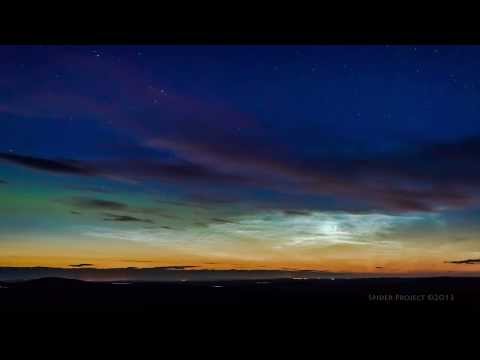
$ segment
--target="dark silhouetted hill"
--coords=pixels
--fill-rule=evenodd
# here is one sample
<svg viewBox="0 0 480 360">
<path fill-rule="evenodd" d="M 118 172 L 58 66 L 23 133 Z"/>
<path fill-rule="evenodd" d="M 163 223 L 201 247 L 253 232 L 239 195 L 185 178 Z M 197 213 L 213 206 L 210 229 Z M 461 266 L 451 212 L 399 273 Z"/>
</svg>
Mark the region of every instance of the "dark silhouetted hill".
<svg viewBox="0 0 480 360">
<path fill-rule="evenodd" d="M 60 289 L 73 288 L 88 287 L 88 284 L 84 281 L 76 279 L 65 278 L 55 277 L 48 277 L 46 278 L 36 279 L 9 283 L 9 287 L 14 288 L 37 289 L 47 289 L 45 290 L 54 289 Z"/>
<path fill-rule="evenodd" d="M 164 311 L 163 305 L 262 305 L 272 306 L 312 305 L 317 309 L 323 309 L 344 311 L 352 309 L 374 311 L 378 309 L 395 311 L 399 308 L 418 310 L 433 309 L 440 312 L 447 310 L 465 310 L 478 312 L 480 301 L 480 278 L 416 278 L 340 279 L 274 279 L 266 281 L 253 280 L 207 281 L 130 282 L 126 281 L 96 282 L 62 278 L 49 277 L 35 280 L 10 282 L 0 292 L 0 311 L 149 311 L 153 312 Z"/>
</svg>

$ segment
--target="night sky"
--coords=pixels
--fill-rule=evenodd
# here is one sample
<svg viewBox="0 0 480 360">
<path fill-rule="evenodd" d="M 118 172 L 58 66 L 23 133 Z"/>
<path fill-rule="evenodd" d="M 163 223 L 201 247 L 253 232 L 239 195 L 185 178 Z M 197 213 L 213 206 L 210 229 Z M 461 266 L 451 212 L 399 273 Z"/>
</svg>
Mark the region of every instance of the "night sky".
<svg viewBox="0 0 480 360">
<path fill-rule="evenodd" d="M 195 266 L 202 269 L 312 269 L 335 272 L 389 274 L 471 274 L 480 272 L 480 60 L 479 46 L 0 46 L 0 266 L 113 267 Z"/>
</svg>

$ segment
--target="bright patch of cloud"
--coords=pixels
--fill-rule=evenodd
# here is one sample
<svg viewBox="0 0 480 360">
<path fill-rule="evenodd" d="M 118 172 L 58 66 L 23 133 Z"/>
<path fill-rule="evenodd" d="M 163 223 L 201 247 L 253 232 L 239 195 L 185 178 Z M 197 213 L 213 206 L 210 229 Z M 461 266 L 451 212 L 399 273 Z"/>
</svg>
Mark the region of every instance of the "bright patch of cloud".
<svg viewBox="0 0 480 360">
<path fill-rule="evenodd" d="M 227 235 L 229 234 L 257 239 L 272 240 L 276 242 L 276 246 L 325 246 L 339 244 L 389 246 L 395 246 L 395 242 L 386 240 L 392 234 L 403 226 L 408 226 L 425 220 L 425 215 L 411 215 L 397 216 L 382 214 L 356 214 L 325 212 L 313 212 L 307 215 L 292 216 L 279 212 L 270 212 L 236 218 L 234 222 L 230 223 L 210 225 L 210 229 Z"/>
</svg>

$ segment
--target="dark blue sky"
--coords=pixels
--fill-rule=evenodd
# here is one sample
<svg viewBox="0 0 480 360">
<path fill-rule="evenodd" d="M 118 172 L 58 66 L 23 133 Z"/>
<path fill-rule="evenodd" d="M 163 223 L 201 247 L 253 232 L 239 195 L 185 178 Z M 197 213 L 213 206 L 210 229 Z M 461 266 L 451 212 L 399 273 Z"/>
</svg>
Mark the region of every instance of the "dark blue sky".
<svg viewBox="0 0 480 360">
<path fill-rule="evenodd" d="M 227 107 L 250 118 L 283 141 L 288 140 L 288 146 L 296 147 L 300 144 L 305 151 L 318 151 L 318 146 L 311 145 L 320 137 L 347 139 L 350 146 L 358 145 L 364 149 L 389 149 L 396 146 L 404 146 L 406 138 L 411 142 L 433 142 L 455 140 L 476 132 L 478 108 L 476 99 L 479 83 L 476 60 L 480 50 L 476 47 L 419 46 L 357 46 L 353 47 L 335 46 L 313 47 L 262 46 L 246 47 L 232 46 L 98 47 L 2 47 L 2 81 L 1 100 L 5 107 L 12 102 L 20 104 L 22 97 L 40 93 L 48 93 L 94 97 L 99 103 L 112 104 L 120 111 L 135 111 L 147 91 L 137 88 L 148 84 L 172 94 L 190 98 L 214 107 Z M 62 105 L 61 114 L 54 114 L 47 104 L 43 107 L 45 117 L 70 113 L 73 118 L 86 119 L 95 115 L 77 113 L 82 102 L 79 98 L 77 103 Z M 138 108 L 143 116 L 156 116 L 158 110 Z M 80 125 L 78 131 L 92 133 L 88 126 Z M 94 130 L 102 137 L 102 128 Z M 337 147 L 345 148 L 346 141 Z M 41 100 L 34 106 L 41 107 Z"/>
</svg>

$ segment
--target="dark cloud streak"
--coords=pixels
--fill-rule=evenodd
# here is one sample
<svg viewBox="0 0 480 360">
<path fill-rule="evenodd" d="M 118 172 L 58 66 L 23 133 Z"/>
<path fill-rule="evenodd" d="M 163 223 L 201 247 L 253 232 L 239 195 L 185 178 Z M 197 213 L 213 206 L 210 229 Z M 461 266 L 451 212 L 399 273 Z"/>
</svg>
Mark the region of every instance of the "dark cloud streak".
<svg viewBox="0 0 480 360">
<path fill-rule="evenodd" d="M 311 211 L 301 210 L 284 210 L 283 213 L 287 215 L 300 216 L 307 216 L 311 214 Z"/>
<path fill-rule="evenodd" d="M 53 160 L 29 156 L 25 156 L 9 153 L 0 153 L 0 159 L 29 168 L 57 173 L 72 174 L 76 175 L 91 176 L 96 175 L 96 172 L 91 168 L 77 161 L 71 160 Z"/>
<path fill-rule="evenodd" d="M 236 224 L 236 222 L 229 220 L 221 218 L 211 218 L 210 220 L 215 223 L 224 224 Z"/>
<path fill-rule="evenodd" d="M 480 259 L 466 259 L 466 260 L 448 261 L 444 262 L 446 263 L 453 264 L 467 264 L 471 265 L 476 264 L 480 264 Z"/>
<path fill-rule="evenodd" d="M 142 219 L 131 216 L 125 215 L 121 215 L 106 213 L 105 216 L 107 216 L 104 220 L 104 221 L 123 222 L 135 222 L 148 223 L 152 224 L 153 222 L 152 220 L 148 219 Z"/>
<path fill-rule="evenodd" d="M 68 266 L 73 267 L 80 268 L 83 267 L 90 267 L 95 265 L 93 264 L 85 263 L 82 263 L 78 264 L 72 264 Z"/>
<path fill-rule="evenodd" d="M 128 207 L 128 205 L 120 202 L 100 199 L 95 198 L 83 197 L 74 197 L 69 201 L 72 205 L 77 207 L 86 209 L 114 210 L 126 210 Z"/>
</svg>

